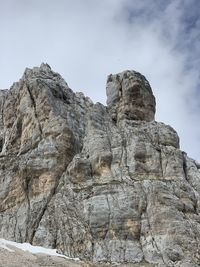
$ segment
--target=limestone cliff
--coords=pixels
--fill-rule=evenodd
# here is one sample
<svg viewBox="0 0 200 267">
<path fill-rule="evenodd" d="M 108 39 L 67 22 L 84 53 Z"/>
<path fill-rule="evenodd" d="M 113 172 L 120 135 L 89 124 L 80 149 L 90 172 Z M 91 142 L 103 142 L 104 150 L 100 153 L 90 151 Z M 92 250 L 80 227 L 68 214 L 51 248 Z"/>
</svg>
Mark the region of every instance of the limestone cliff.
<svg viewBox="0 0 200 267">
<path fill-rule="evenodd" d="M 130 263 L 134 266 L 166 266 L 195 267 L 200 266 L 200 174 L 199 165 L 179 149 L 179 139 L 177 134 L 170 126 L 154 121 L 155 101 L 150 85 L 144 76 L 134 71 L 125 71 L 116 75 L 109 75 L 107 83 L 107 107 L 99 103 L 95 104 L 81 93 L 74 93 L 60 75 L 52 71 L 46 63 L 38 67 L 26 70 L 19 82 L 13 84 L 10 90 L 0 91 L 0 237 L 20 242 L 29 242 L 33 244 L 54 248 L 68 256 L 96 262 L 117 263 L 121 264 Z"/>
</svg>

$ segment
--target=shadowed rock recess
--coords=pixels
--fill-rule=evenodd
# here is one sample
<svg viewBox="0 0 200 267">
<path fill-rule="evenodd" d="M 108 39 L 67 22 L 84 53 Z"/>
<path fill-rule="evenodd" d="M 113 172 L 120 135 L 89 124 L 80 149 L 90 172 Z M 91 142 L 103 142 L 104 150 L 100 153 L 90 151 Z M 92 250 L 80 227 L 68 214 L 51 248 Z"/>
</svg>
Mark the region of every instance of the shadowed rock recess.
<svg viewBox="0 0 200 267">
<path fill-rule="evenodd" d="M 19 242 L 29 242 L 33 244 L 56 249 L 67 256 L 98 263 L 117 263 L 121 266 L 167 266 L 196 267 L 200 265 L 200 166 L 179 149 L 179 139 L 177 134 L 170 126 L 154 121 L 155 107 L 155 99 L 148 81 L 140 73 L 133 71 L 125 71 L 116 75 L 109 75 L 107 83 L 107 107 L 99 103 L 95 104 L 81 93 L 74 93 L 60 75 L 52 71 L 46 63 L 41 66 L 25 70 L 23 77 L 8 90 L 0 90 L 0 237 Z"/>
</svg>

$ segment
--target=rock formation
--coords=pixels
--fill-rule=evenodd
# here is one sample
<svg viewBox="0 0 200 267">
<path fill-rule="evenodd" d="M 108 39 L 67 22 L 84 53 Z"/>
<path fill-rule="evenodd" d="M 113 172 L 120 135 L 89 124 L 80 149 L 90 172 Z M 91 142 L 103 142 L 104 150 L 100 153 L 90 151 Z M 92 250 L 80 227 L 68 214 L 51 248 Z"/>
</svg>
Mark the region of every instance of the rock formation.
<svg viewBox="0 0 200 267">
<path fill-rule="evenodd" d="M 99 103 L 95 104 L 81 93 L 74 93 L 60 75 L 52 71 L 46 63 L 38 67 L 26 70 L 22 78 L 8 90 L 0 91 L 0 183 L 0 237 L 19 242 L 24 242 L 54 248 L 68 256 L 99 263 L 131 263 L 135 266 L 166 266 L 195 267 L 200 266 L 200 174 L 199 165 L 179 149 L 179 139 L 177 134 L 170 126 L 154 121 L 155 101 L 150 85 L 144 76 L 134 71 L 125 71 L 116 75 L 109 75 L 107 83 L 107 107 Z"/>
</svg>

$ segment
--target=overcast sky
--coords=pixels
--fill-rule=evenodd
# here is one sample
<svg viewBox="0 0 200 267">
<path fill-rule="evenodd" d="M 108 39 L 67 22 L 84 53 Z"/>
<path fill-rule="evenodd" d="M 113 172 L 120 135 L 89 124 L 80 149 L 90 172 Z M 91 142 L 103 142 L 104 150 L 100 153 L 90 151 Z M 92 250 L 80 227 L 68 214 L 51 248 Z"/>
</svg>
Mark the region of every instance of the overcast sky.
<svg viewBox="0 0 200 267">
<path fill-rule="evenodd" d="M 157 100 L 157 111 L 156 120 L 172 125 L 177 131 L 181 140 L 181 147 L 190 156 L 200 161 L 200 125 L 199 121 L 200 107 L 200 0 L 16 0 L 0 0 L 0 89 L 8 88 L 21 77 L 26 67 L 38 66 L 43 62 L 47 62 L 55 71 L 60 73 L 74 91 L 82 91 L 94 101 L 106 103 L 106 95 L 105 86 L 107 75 L 111 73 L 116 73 L 128 69 L 133 69 L 144 74 L 149 81 Z"/>
</svg>

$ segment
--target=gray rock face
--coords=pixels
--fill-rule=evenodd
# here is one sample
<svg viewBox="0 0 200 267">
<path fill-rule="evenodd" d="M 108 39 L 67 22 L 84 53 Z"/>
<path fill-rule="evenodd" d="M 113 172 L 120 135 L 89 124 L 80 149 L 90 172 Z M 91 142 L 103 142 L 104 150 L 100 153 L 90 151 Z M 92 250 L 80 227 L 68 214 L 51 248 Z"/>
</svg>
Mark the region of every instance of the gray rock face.
<svg viewBox="0 0 200 267">
<path fill-rule="evenodd" d="M 122 119 L 139 120 L 150 121 L 154 120 L 155 110 L 155 98 L 153 95 L 152 90 L 148 82 L 143 75 L 137 72 L 133 71 L 125 71 L 115 75 L 109 75 L 107 81 L 107 104 L 111 114 L 112 119 L 115 121 L 124 120 Z"/>
<path fill-rule="evenodd" d="M 169 126 L 154 121 L 155 99 L 149 84 L 141 74 L 131 71 L 109 76 L 107 86 L 108 108 L 99 103 L 95 104 L 81 93 L 73 93 L 61 76 L 51 70 L 48 65 L 42 64 L 39 68 L 27 69 L 21 80 L 13 85 L 9 91 L 1 91 L 0 141 L 1 145 L 0 164 L 1 168 L 0 209 L 0 236 L 7 239 L 55 248 L 68 256 L 96 262 L 117 263 L 123 264 L 130 263 L 134 266 L 163 266 L 196 267 L 200 265 L 200 174 L 199 165 L 179 149 L 179 139 L 177 133 Z"/>
</svg>

